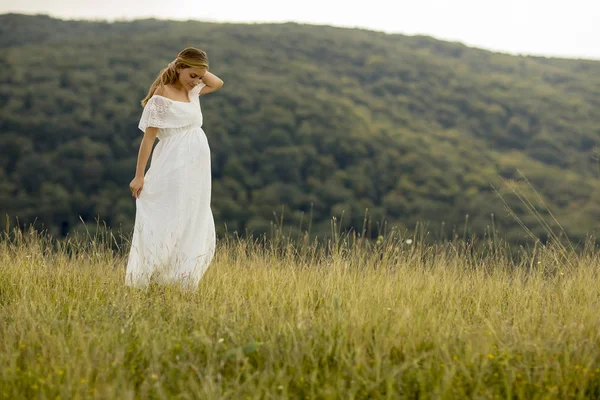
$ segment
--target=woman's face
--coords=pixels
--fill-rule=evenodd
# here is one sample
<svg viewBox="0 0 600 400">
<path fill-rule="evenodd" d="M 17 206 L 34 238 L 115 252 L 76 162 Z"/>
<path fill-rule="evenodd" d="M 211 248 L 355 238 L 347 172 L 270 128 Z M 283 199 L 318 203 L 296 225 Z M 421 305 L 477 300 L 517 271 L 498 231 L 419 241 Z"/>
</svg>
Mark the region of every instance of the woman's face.
<svg viewBox="0 0 600 400">
<path fill-rule="evenodd" d="M 179 81 L 183 87 L 187 89 L 188 91 L 192 89 L 199 84 L 202 78 L 207 71 L 206 68 L 191 67 L 189 68 L 185 68 L 180 70 L 179 77 Z"/>
</svg>

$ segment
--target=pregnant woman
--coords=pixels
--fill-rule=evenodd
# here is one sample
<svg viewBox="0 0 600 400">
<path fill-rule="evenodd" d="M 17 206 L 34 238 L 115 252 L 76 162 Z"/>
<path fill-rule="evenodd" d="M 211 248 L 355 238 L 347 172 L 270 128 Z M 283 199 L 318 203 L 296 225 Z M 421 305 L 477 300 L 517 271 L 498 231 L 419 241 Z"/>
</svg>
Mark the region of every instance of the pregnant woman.
<svg viewBox="0 0 600 400">
<path fill-rule="evenodd" d="M 203 118 L 200 106 L 199 96 L 221 89 L 223 81 L 208 71 L 208 60 L 205 52 L 195 48 L 186 48 L 159 74 L 142 103 L 144 107 L 138 127 L 144 134 L 139 150 L 135 177 L 130 184 L 131 193 L 136 200 L 135 224 L 126 272 L 125 285 L 146 289 L 152 279 L 161 284 L 176 283 L 187 289 L 195 289 L 214 256 L 216 241 L 214 221 L 210 205 L 211 197 L 211 177 L 210 150 L 207 138 L 202 128 Z M 150 168 L 143 176 L 156 136 L 160 140 L 154 151 Z"/>
</svg>

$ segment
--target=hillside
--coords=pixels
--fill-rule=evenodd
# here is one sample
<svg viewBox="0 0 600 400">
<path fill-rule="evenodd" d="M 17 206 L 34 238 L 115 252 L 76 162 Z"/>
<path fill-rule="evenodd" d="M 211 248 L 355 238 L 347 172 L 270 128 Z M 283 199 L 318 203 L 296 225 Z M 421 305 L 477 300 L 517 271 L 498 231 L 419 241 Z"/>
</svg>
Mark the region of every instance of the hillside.
<svg viewBox="0 0 600 400">
<path fill-rule="evenodd" d="M 593 231 L 600 216 L 600 172 L 594 146 L 600 141 L 600 62 L 509 56 L 427 38 L 385 34 L 367 31 L 294 24 L 225 24 L 147 20 L 116 23 L 64 21 L 42 16 L 0 15 L 0 186 L 0 212 L 25 223 L 35 222 L 62 236 L 82 226 L 79 217 L 92 223 L 96 216 L 127 233 L 132 228 L 135 205 L 128 191 L 142 134 L 136 128 L 141 111 L 140 102 L 155 76 L 184 46 L 198 46 L 208 51 L 212 70 L 227 83 L 221 91 L 202 98 L 204 124 L 213 154 L 213 206 L 218 232 L 269 232 L 271 222 L 281 217 L 282 206 L 287 227 L 305 226 L 311 214 L 313 234 L 328 235 L 331 217 L 343 214 L 342 227 L 361 229 L 366 208 L 373 219 L 371 235 L 377 235 L 378 221 L 412 230 L 417 222 L 427 223 L 433 233 L 461 231 L 468 213 L 468 232 L 481 234 L 487 230 L 494 213 L 496 227 L 513 242 L 523 238 L 524 231 L 511 219 L 491 185 L 504 189 L 499 178 L 520 178 L 517 169 L 524 173 L 574 241 Z M 545 232 L 516 196 L 506 196 L 509 205 L 538 236 Z"/>
</svg>

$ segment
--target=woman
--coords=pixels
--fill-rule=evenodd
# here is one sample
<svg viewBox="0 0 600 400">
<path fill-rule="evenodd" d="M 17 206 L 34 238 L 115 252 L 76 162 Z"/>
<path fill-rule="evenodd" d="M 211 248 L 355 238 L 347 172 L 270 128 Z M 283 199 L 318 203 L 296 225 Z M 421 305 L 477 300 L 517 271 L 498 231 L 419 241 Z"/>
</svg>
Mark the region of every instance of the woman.
<svg viewBox="0 0 600 400">
<path fill-rule="evenodd" d="M 210 152 L 207 138 L 202 128 L 203 119 L 198 96 L 213 92 L 221 88 L 224 82 L 208 70 L 208 60 L 205 52 L 195 48 L 186 48 L 178 54 L 177 58 L 161 71 L 142 102 L 144 108 L 138 127 L 144 134 L 139 150 L 135 177 L 130 184 L 131 193 L 136 200 L 136 215 L 131 247 L 126 272 L 125 285 L 147 289 L 151 277 L 159 283 L 176 282 L 187 288 L 195 289 L 214 256 L 216 242 L 214 221 L 210 206 L 211 194 L 211 175 Z M 144 173 L 156 136 L 160 140 L 155 149 L 150 167 L 144 177 Z"/>
</svg>

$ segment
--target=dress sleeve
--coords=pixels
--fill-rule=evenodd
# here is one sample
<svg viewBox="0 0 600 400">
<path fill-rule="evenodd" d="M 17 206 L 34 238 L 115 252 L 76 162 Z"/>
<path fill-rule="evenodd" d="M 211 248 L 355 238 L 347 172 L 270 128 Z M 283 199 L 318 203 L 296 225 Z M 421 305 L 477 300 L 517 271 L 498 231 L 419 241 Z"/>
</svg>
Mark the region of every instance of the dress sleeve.
<svg viewBox="0 0 600 400">
<path fill-rule="evenodd" d="M 196 96 L 196 97 L 199 96 L 201 89 L 206 85 L 204 82 L 200 81 L 200 83 L 191 90 L 190 93 Z"/>
<path fill-rule="evenodd" d="M 147 127 L 166 128 L 170 128 L 173 123 L 172 118 L 170 115 L 170 110 L 171 104 L 166 98 L 154 96 L 149 99 L 144 108 L 139 122 L 138 127 L 144 133 Z"/>
</svg>

